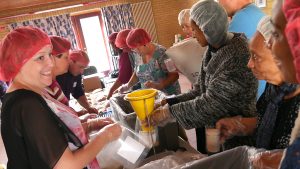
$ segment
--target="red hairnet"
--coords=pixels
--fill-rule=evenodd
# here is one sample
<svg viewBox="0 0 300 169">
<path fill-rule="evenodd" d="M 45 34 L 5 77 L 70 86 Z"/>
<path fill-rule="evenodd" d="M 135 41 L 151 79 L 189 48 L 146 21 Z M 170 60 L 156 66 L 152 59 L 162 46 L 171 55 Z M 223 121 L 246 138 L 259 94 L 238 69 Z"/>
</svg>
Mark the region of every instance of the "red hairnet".
<svg viewBox="0 0 300 169">
<path fill-rule="evenodd" d="M 0 80 L 7 81 L 11 81 L 18 73 L 24 64 L 38 52 L 42 48 L 47 45 L 51 45 L 50 39 L 46 33 L 41 30 L 37 28 L 27 26 L 25 27 L 17 28 L 6 35 L 2 40 L 0 46 Z"/>
<path fill-rule="evenodd" d="M 121 31 L 120 31 L 117 36 L 116 39 L 115 43 L 116 47 L 120 48 L 121 49 L 128 48 L 128 47 L 126 43 L 126 39 L 128 35 L 131 30 L 129 29 L 125 29 Z"/>
<path fill-rule="evenodd" d="M 115 32 L 111 34 L 108 36 L 108 39 L 110 43 L 115 43 L 118 33 L 119 32 Z"/>
<path fill-rule="evenodd" d="M 89 63 L 89 59 L 87 53 L 81 50 L 73 50 L 75 51 L 71 51 L 69 55 L 69 57 L 72 61 L 76 62 L 80 62 L 84 64 L 87 63 Z"/>
<path fill-rule="evenodd" d="M 294 58 L 295 69 L 296 71 L 296 76 L 299 83 L 300 81 L 300 1 L 298 0 L 285 0 L 283 6 L 283 11 L 287 20 L 287 26 L 286 24 L 285 32 L 289 46 L 291 50 L 291 52 Z"/>
<path fill-rule="evenodd" d="M 135 29 L 133 29 L 128 35 L 126 41 L 128 46 L 133 49 L 139 46 L 145 45 L 146 44 L 150 42 L 151 42 L 151 38 L 149 34 L 143 29 L 139 28 Z"/>
<path fill-rule="evenodd" d="M 56 36 L 50 36 L 50 39 L 53 47 L 52 54 L 53 56 L 57 56 L 58 55 L 69 51 L 71 47 L 71 43 L 66 39 L 62 37 Z"/>
</svg>

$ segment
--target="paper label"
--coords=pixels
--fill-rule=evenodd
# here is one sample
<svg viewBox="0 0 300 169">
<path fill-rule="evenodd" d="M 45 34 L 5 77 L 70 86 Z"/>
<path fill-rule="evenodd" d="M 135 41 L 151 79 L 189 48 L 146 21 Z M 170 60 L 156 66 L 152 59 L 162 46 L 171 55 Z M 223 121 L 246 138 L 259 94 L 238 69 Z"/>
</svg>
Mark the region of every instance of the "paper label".
<svg viewBox="0 0 300 169">
<path fill-rule="evenodd" d="M 145 148 L 145 146 L 140 143 L 132 138 L 128 136 L 127 136 L 125 140 L 122 144 L 121 148 L 118 150 L 117 154 L 119 155 L 130 162 L 134 164 L 136 162 L 143 152 Z"/>
</svg>

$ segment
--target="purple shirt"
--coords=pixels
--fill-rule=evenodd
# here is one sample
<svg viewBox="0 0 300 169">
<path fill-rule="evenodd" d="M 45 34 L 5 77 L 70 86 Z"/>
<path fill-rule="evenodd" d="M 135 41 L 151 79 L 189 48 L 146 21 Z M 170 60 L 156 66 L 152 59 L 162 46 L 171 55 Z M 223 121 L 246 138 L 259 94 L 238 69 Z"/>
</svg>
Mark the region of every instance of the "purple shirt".
<svg viewBox="0 0 300 169">
<path fill-rule="evenodd" d="M 123 52 L 120 54 L 119 63 L 119 74 L 118 79 L 122 84 L 126 84 L 130 79 L 131 76 L 133 72 L 132 73 L 132 68 L 128 53 L 127 52 Z"/>
</svg>

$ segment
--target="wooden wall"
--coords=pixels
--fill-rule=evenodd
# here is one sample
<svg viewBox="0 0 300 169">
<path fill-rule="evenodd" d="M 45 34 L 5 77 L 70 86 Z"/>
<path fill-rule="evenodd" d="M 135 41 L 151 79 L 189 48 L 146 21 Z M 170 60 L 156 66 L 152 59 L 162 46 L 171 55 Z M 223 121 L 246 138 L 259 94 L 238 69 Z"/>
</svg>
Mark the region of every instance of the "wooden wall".
<svg viewBox="0 0 300 169">
<path fill-rule="evenodd" d="M 266 13 L 266 14 L 271 15 L 271 12 L 273 4 L 275 0 L 267 0 L 267 7 L 261 9 Z"/>
<path fill-rule="evenodd" d="M 197 0 L 149 0 L 151 1 L 154 18 L 157 33 L 158 37 L 158 42 L 165 47 L 169 47 L 173 44 L 174 40 L 174 35 L 178 33 L 182 33 L 181 29 L 178 24 L 177 17 L 178 13 L 183 9 L 191 7 Z M 6 25 L 10 23 L 17 22 L 24 20 L 34 19 L 39 18 L 56 15 L 67 13 L 71 13 L 81 11 L 89 10 L 105 6 L 114 5 L 120 3 L 136 3 L 145 1 L 147 0 L 111 0 L 109 1 L 99 2 L 90 4 L 80 7 L 76 7 L 68 9 L 60 10 L 55 12 L 51 12 L 40 14 L 29 14 L 17 17 L 17 18 L 4 19 L 0 19 L 0 39 L 8 32 Z M 46 7 L 53 8 L 68 4 L 71 5 L 75 5 L 74 3 L 84 2 L 86 3 L 94 0 L 70 0 L 66 1 L 62 0 L 48 0 L 42 2 L 47 2 L 48 5 L 36 5 L 35 7 L 19 9 L 14 10 L 16 14 L 20 14 L 20 9 L 22 13 L 23 12 L 27 12 L 31 13 L 40 10 L 46 10 Z M 272 6 L 274 0 L 267 0 L 267 7 L 262 9 L 265 13 L 270 14 Z M 28 0 L 12 0 L 14 1 L 18 1 L 18 3 L 28 3 Z M 33 1 L 42 1 L 40 0 L 30 0 Z M 1 0 L 0 5 L 1 6 L 3 2 Z M 52 3 L 55 1 L 55 4 Z M 1 10 L 0 15 L 1 17 Z M 54 5 L 57 4 L 57 6 Z"/>
<path fill-rule="evenodd" d="M 197 0 L 149 0 L 151 1 L 154 18 L 157 33 L 158 37 L 158 42 L 165 47 L 169 47 L 173 44 L 174 40 L 174 35 L 178 33 L 182 33 L 180 28 L 178 24 L 177 17 L 178 13 L 183 9 L 191 7 Z M 134 3 L 146 1 L 147 0 L 116 0 L 112 1 L 108 1 L 85 6 L 81 7 L 77 7 L 54 12 L 49 12 L 45 14 L 41 14 L 33 15 L 34 14 L 19 17 L 11 19 L 0 19 L 0 39 L 8 32 L 6 25 L 10 23 L 17 22 L 24 20 L 40 18 L 49 16 L 54 15 L 58 15 L 64 13 L 69 13 L 76 12 L 89 9 L 118 4 L 119 3 Z"/>
</svg>

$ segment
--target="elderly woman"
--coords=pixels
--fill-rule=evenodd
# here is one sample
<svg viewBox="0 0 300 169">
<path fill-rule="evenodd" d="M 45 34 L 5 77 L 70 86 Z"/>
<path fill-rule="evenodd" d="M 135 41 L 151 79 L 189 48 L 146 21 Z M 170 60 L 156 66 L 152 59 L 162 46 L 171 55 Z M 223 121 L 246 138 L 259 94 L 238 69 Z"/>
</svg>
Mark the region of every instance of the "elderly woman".
<svg viewBox="0 0 300 169">
<path fill-rule="evenodd" d="M 108 143 L 118 138 L 121 132 L 121 127 L 117 124 L 110 124 L 100 130 L 94 140 L 89 143 L 82 127 L 79 119 L 73 121 L 72 124 L 65 124 L 61 119 L 56 112 L 66 112 L 65 105 L 42 96 L 45 87 L 50 85 L 52 82 L 53 59 L 51 55 L 52 46 L 49 37 L 39 29 L 30 27 L 21 27 L 10 32 L 2 41 L 0 48 L 0 79 L 6 81 L 12 81 L 3 100 L 1 119 L 1 132 L 8 158 L 8 168 L 86 168 L 99 168 L 99 165 L 95 159 L 96 154 Z M 76 126 L 77 133 L 68 125 Z M 64 113 L 66 118 L 71 113 Z"/>
<path fill-rule="evenodd" d="M 176 94 L 180 93 L 180 87 L 178 81 L 179 76 L 177 72 L 174 72 L 175 69 L 171 62 L 172 62 L 165 53 L 166 49 L 160 45 L 152 43 L 150 36 L 144 29 L 137 28 L 132 30 L 128 35 L 126 41 L 128 46 L 132 49 L 136 51 L 142 58 L 142 63 L 137 66 L 129 82 L 121 87 L 118 91 L 123 92 L 127 90 L 138 82 L 142 83 L 141 84 L 141 88 L 154 88 L 162 91 L 168 95 Z"/>
<path fill-rule="evenodd" d="M 174 117 L 183 127 L 188 129 L 193 128 L 200 128 L 195 132 L 200 133 L 196 139 L 203 139 L 204 136 L 199 136 L 204 131 L 203 126 L 214 126 L 217 121 L 222 118 L 239 115 L 247 117 L 255 116 L 255 102 L 257 86 L 257 81 L 251 72 L 247 67 L 247 63 L 250 55 L 246 38 L 243 34 L 231 33 L 227 31 L 228 25 L 227 15 L 225 11 L 217 2 L 210 0 L 202 0 L 191 7 L 191 23 L 196 37 L 201 46 L 209 46 L 203 59 L 200 73 L 197 84 L 194 85 L 194 89 L 187 93 L 161 101 L 163 106 L 154 112 L 150 121 L 154 124 L 156 124 L 169 118 Z M 245 143 L 248 139 L 236 137 L 225 142 L 225 149 L 231 148 Z M 201 149 L 198 144 L 198 150 Z"/>
<path fill-rule="evenodd" d="M 299 32 L 300 28 L 299 20 L 300 12 L 300 5 L 299 1 L 295 0 L 277 0 L 273 8 L 272 22 L 273 24 L 273 35 L 270 41 L 270 45 L 277 61 L 279 67 L 283 73 L 284 77 L 286 81 L 295 82 L 298 80 L 298 84 L 300 81 L 299 51 L 299 42 L 300 36 Z M 295 125 L 292 132 L 290 141 L 291 145 L 287 148 L 285 156 L 281 163 L 281 169 L 288 169 L 299 168 L 299 159 L 300 129 L 300 117 L 298 113 L 298 117 L 296 120 Z"/>
<path fill-rule="evenodd" d="M 113 34 L 109 36 L 110 42 L 115 49 L 115 50 L 119 51 L 119 61 L 118 59 L 119 67 L 119 74 L 117 79 L 114 83 L 110 89 L 108 94 L 107 99 L 109 99 L 115 91 L 116 90 L 123 84 L 129 83 L 128 82 L 133 72 L 130 59 L 129 56 L 130 48 L 127 46 L 126 41 L 127 36 L 130 31 L 130 29 L 126 29 L 119 32 L 116 37 L 115 40 L 113 40 L 114 34 Z"/>
<path fill-rule="evenodd" d="M 190 23 L 189 18 L 190 20 L 190 9 L 185 9 L 181 11 L 178 15 L 178 20 L 179 24 L 181 27 L 183 31 L 186 36 L 186 38 L 194 37 L 193 36 L 193 31 L 191 26 Z"/>
<path fill-rule="evenodd" d="M 178 71 L 188 78 L 188 79 L 191 83 L 192 84 L 196 82 L 198 77 L 202 61 L 203 56 L 206 49 L 206 47 L 201 47 L 197 40 L 191 36 L 192 34 L 192 30 L 191 25 L 189 20 L 190 16 L 190 10 L 188 9 L 184 9 L 179 13 L 178 18 L 179 23 L 183 30 L 188 36 L 187 35 L 188 38 L 175 44 L 166 51 L 167 55 L 171 58 L 175 65 Z"/>
<path fill-rule="evenodd" d="M 273 149 L 280 149 L 285 148 L 288 146 L 290 138 L 290 134 L 295 121 L 298 115 L 298 111 L 300 104 L 300 98 L 299 94 L 300 90 L 296 84 L 284 83 L 282 75 L 275 62 L 271 53 L 271 50 L 267 48 L 265 42 L 269 40 L 271 36 L 271 30 L 272 26 L 268 15 L 259 22 L 257 30 L 250 44 L 251 57 L 248 63 L 248 67 L 252 70 L 257 79 L 263 79 L 267 81 L 267 87 L 266 89 L 258 101 L 256 107 L 257 107 L 258 117 L 246 118 L 237 117 L 225 118 L 218 121 L 216 125 L 220 130 L 222 139 L 226 139 L 236 135 L 254 135 L 256 138 L 256 148 Z"/>
</svg>

